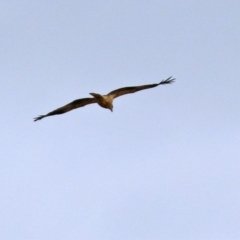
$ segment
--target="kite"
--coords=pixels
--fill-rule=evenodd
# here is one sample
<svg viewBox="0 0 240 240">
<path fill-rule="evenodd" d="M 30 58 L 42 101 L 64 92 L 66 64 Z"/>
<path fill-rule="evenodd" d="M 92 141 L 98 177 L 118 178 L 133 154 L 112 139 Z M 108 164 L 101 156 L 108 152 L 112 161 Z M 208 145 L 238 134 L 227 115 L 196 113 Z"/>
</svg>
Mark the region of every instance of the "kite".
<svg viewBox="0 0 240 240">
<path fill-rule="evenodd" d="M 170 84 L 174 82 L 175 78 L 169 77 L 168 79 L 164 80 L 163 80 L 159 83 L 155 84 L 151 84 L 138 86 L 126 87 L 120 88 L 113 91 L 112 91 L 106 95 L 103 95 L 95 93 L 90 93 L 90 95 L 94 97 L 92 98 L 84 98 L 75 100 L 68 104 L 64 106 L 50 112 L 45 115 L 39 115 L 38 117 L 34 118 L 34 122 L 42 119 L 43 118 L 54 115 L 61 114 L 65 113 L 77 108 L 83 107 L 86 105 L 96 103 L 102 107 L 110 110 L 113 111 L 113 100 L 118 97 L 126 94 L 135 93 L 135 92 L 151 88 L 153 88 L 160 85 L 166 84 Z"/>
</svg>

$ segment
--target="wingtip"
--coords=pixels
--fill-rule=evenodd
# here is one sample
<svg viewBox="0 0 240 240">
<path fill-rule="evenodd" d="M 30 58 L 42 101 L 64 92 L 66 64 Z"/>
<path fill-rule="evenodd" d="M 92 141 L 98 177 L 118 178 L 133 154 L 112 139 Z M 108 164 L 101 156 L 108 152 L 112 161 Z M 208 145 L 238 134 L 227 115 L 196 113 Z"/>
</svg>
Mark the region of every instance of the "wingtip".
<svg viewBox="0 0 240 240">
<path fill-rule="evenodd" d="M 169 84 L 173 83 L 176 79 L 177 78 L 172 78 L 172 76 L 166 79 L 167 80 L 163 80 L 158 84 Z"/>
<path fill-rule="evenodd" d="M 39 115 L 39 116 L 34 118 L 34 122 L 40 120 L 46 116 L 44 115 Z"/>
</svg>

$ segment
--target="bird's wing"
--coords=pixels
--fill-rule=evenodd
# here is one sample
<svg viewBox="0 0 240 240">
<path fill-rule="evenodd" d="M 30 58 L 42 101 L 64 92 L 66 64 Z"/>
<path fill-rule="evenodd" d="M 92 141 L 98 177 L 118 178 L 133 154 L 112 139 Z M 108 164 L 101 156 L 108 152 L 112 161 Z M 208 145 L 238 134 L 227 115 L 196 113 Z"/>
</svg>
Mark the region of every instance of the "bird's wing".
<svg viewBox="0 0 240 240">
<path fill-rule="evenodd" d="M 62 114 L 77 108 L 82 107 L 88 104 L 96 103 L 96 100 L 93 98 L 82 98 L 84 99 L 79 99 L 75 100 L 72 102 L 51 112 L 45 115 L 41 115 L 35 118 L 34 117 L 34 121 L 36 121 L 40 120 L 45 117 L 54 115 L 58 114 Z"/>
<path fill-rule="evenodd" d="M 168 84 L 172 83 L 175 79 L 171 77 L 167 78 L 169 79 L 163 80 L 159 83 L 155 84 L 144 85 L 140 86 L 124 87 L 124 88 L 117 89 L 107 94 L 109 96 L 113 98 L 115 98 L 124 95 L 124 94 L 135 93 L 135 92 L 150 88 L 152 88 L 162 84 Z"/>
</svg>

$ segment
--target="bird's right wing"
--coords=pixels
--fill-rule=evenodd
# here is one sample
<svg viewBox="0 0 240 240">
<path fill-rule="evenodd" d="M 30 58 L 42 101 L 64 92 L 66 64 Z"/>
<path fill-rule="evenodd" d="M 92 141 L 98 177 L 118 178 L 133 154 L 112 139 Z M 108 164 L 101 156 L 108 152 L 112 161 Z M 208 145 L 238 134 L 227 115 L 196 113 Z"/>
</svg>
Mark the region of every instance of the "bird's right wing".
<svg viewBox="0 0 240 240">
<path fill-rule="evenodd" d="M 35 118 L 34 117 L 34 121 L 36 121 L 40 120 L 45 117 L 54 115 L 58 114 L 62 114 L 77 108 L 79 108 L 89 104 L 96 103 L 96 100 L 93 98 L 82 98 L 84 99 L 79 99 L 75 100 L 72 102 L 49 113 L 45 115 L 41 115 Z"/>
<path fill-rule="evenodd" d="M 139 86 L 125 87 L 117 89 L 107 94 L 107 95 L 113 97 L 111 98 L 115 98 L 126 94 L 135 93 L 135 92 L 151 88 L 153 88 L 160 85 L 165 84 L 171 84 L 175 79 L 171 77 L 167 78 L 169 79 L 163 80 L 160 83 L 152 84 L 145 85 Z"/>
</svg>

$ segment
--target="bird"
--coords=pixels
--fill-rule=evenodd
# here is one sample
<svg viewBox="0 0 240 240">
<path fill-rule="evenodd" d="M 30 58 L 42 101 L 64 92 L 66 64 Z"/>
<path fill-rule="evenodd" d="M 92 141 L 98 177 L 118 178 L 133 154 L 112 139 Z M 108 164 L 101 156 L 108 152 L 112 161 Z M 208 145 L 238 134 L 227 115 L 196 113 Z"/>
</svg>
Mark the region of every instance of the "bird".
<svg viewBox="0 0 240 240">
<path fill-rule="evenodd" d="M 40 116 L 34 118 L 34 122 L 42 119 L 46 117 L 65 113 L 75 109 L 78 108 L 83 107 L 90 104 L 96 103 L 103 108 L 108 109 L 112 112 L 113 110 L 113 100 L 116 98 L 126 94 L 135 93 L 135 92 L 147 89 L 156 87 L 160 85 L 169 84 L 173 83 L 175 80 L 175 78 L 169 77 L 167 79 L 155 84 L 151 84 L 138 86 L 133 86 L 120 88 L 110 92 L 106 95 L 102 95 L 97 93 L 88 93 L 94 98 L 83 98 L 75 100 L 65 105 L 50 112 L 45 115 L 38 115 Z"/>
</svg>

